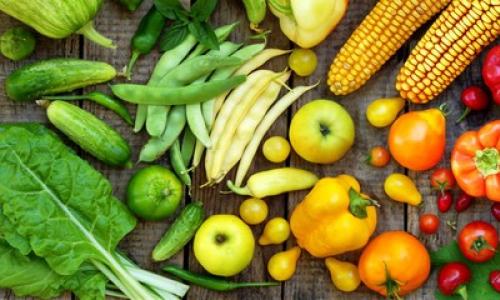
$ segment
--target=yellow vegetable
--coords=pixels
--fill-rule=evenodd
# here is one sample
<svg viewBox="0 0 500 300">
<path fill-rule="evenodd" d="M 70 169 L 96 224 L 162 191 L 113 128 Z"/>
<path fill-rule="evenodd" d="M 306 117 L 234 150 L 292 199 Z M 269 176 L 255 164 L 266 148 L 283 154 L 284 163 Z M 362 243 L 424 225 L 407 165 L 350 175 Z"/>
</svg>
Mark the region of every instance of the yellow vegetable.
<svg viewBox="0 0 500 300">
<path fill-rule="evenodd" d="M 267 267 L 268 271 L 270 275 L 274 280 L 281 281 L 285 281 L 291 278 L 295 272 L 298 259 L 300 257 L 301 251 L 299 247 L 294 247 L 289 250 L 277 253 L 272 256 L 268 262 Z"/>
<path fill-rule="evenodd" d="M 310 48 L 315 46 L 322 42 L 341 20 L 346 12 L 349 0 L 269 0 L 268 3 L 273 14 L 279 18 L 281 30 L 289 39 L 298 45 L 303 48 Z"/>
<path fill-rule="evenodd" d="M 289 224 L 285 218 L 277 217 L 270 220 L 265 226 L 264 231 L 258 242 L 261 245 L 280 244 L 284 242 L 289 238 L 290 234 L 290 228 Z"/>
<path fill-rule="evenodd" d="M 472 61 L 485 47 L 496 39 L 500 32 L 500 6 L 498 0 L 453 0 L 434 23 L 412 51 L 404 66 L 397 77 L 396 86 L 402 97 L 416 103 L 425 103 L 432 100 L 444 90 Z"/>
<path fill-rule="evenodd" d="M 344 292 L 351 292 L 357 289 L 360 284 L 360 278 L 357 266 L 351 263 L 338 260 L 332 257 L 330 257 L 325 260 L 325 263 L 330 273 L 331 279 L 336 288 Z"/>
<path fill-rule="evenodd" d="M 337 95 L 343 95 L 348 94 L 358 89 L 368 81 L 384 64 L 389 58 L 393 56 L 396 52 L 415 31 L 448 4 L 451 0 L 401 0 L 397 1 L 389 0 L 380 0 L 347 41 L 335 58 L 331 66 L 327 82 L 332 92 Z"/>
<path fill-rule="evenodd" d="M 267 218 L 268 212 L 268 207 L 265 201 L 255 198 L 251 198 L 242 202 L 239 209 L 240 216 L 246 224 L 252 225 L 256 225 L 261 223 Z"/>
<path fill-rule="evenodd" d="M 371 125 L 378 128 L 382 128 L 388 126 L 394 122 L 397 117 L 399 112 L 404 108 L 405 104 L 405 100 L 399 97 L 392 98 L 383 98 L 375 100 L 369 104 L 366 111 L 366 115 L 367 119 Z"/>
<path fill-rule="evenodd" d="M 318 64 L 317 57 L 314 51 L 310 49 L 295 49 L 289 57 L 288 62 L 290 68 L 298 75 L 303 77 L 312 75 L 316 69 Z"/>
<path fill-rule="evenodd" d="M 288 141 L 284 138 L 280 136 L 273 136 L 266 140 L 262 148 L 263 153 L 265 158 L 271 162 L 278 163 L 284 162 L 288 157 L 291 151 L 291 147 Z"/>
<path fill-rule="evenodd" d="M 399 202 L 406 203 L 411 205 L 416 206 L 420 205 L 422 201 L 422 196 L 418 190 L 414 182 L 407 176 L 403 174 L 397 173 L 393 173 L 387 177 L 384 183 L 384 189 L 386 194 L 392 199 Z"/>
<path fill-rule="evenodd" d="M 360 195 L 360 186 L 353 176 L 344 175 L 333 178 L 329 177 L 319 180 L 309 194 L 296 207 L 291 216 L 290 223 L 292 232 L 296 238 L 299 246 L 305 249 L 312 255 L 318 257 L 326 257 L 344 253 L 362 248 L 368 241 L 375 229 L 377 221 L 377 216 L 375 206 L 376 202 Z"/>
</svg>

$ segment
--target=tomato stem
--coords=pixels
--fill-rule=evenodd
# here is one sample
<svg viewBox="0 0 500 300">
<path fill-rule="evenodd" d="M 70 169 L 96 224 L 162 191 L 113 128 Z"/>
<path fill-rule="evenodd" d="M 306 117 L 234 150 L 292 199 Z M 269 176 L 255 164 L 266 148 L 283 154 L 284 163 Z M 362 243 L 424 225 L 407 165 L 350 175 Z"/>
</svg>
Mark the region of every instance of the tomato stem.
<svg viewBox="0 0 500 300">
<path fill-rule="evenodd" d="M 482 175 L 484 177 L 500 173 L 500 155 L 499 151 L 495 148 L 485 148 L 485 149 L 477 151 L 475 155 L 474 160 L 476 167 Z"/>
<path fill-rule="evenodd" d="M 458 123 L 462 122 L 466 116 L 468 116 L 471 111 L 471 109 L 467 107 L 456 121 L 455 123 L 457 124 Z"/>
<path fill-rule="evenodd" d="M 384 263 L 385 267 L 386 275 L 386 282 L 382 285 L 385 285 L 388 299 L 393 298 L 397 300 L 402 300 L 402 299 L 399 295 L 400 283 L 392 278 L 389 271 L 386 263 Z"/>
<path fill-rule="evenodd" d="M 450 111 L 447 103 L 445 103 L 441 104 L 438 108 L 440 110 L 444 117 L 447 117 L 449 115 Z"/>
<path fill-rule="evenodd" d="M 456 290 L 455 294 L 460 295 L 463 300 L 468 300 L 468 296 L 467 289 L 466 285 L 462 285 Z"/>
<path fill-rule="evenodd" d="M 481 251 L 486 249 L 487 250 L 496 251 L 496 249 L 489 244 L 484 238 L 483 236 L 479 236 L 472 244 L 470 249 L 477 253 L 478 253 Z"/>
</svg>

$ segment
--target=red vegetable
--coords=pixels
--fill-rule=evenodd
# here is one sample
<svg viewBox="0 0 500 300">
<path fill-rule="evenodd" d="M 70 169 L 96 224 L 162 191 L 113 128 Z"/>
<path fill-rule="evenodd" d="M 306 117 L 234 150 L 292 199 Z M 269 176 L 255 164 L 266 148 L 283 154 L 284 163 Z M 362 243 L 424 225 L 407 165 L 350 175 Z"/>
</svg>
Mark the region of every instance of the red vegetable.
<svg viewBox="0 0 500 300">
<path fill-rule="evenodd" d="M 468 260 L 475 262 L 484 262 L 489 260 L 494 257 L 498 243 L 498 235 L 495 228 L 489 223 L 482 221 L 473 221 L 464 227 L 459 234 L 457 240 L 460 251 Z"/>
<path fill-rule="evenodd" d="M 491 285 L 496 291 L 500 293 L 500 270 L 493 270 L 489 275 L 489 281 Z"/>
<path fill-rule="evenodd" d="M 432 234 L 436 233 L 438 229 L 440 224 L 440 220 L 439 219 L 436 215 L 432 214 L 422 214 L 419 219 L 419 223 L 420 231 L 427 234 Z"/>
<path fill-rule="evenodd" d="M 461 296 L 465 300 L 467 299 L 467 292 L 466 285 L 471 279 L 471 272 L 467 265 L 463 263 L 457 262 L 452 262 L 454 263 L 449 263 L 443 266 L 439 272 L 438 277 L 438 287 L 442 294 L 447 295 L 451 295 L 456 294 Z"/>
<path fill-rule="evenodd" d="M 459 213 L 464 211 L 470 207 L 473 202 L 474 202 L 475 198 L 469 195 L 462 191 L 456 200 L 455 205 L 455 210 Z"/>
<path fill-rule="evenodd" d="M 500 45 L 497 45 L 490 50 L 487 55 L 483 65 L 482 72 L 483 80 L 490 90 L 492 95 L 493 95 L 493 99 L 496 104 L 500 104 Z"/>
<path fill-rule="evenodd" d="M 452 189 L 455 185 L 455 179 L 453 174 L 451 170 L 447 168 L 439 168 L 435 170 L 434 171 L 430 177 L 430 182 L 432 187 L 441 191 L 441 192 Z"/>
<path fill-rule="evenodd" d="M 447 212 L 451 207 L 453 203 L 453 196 L 451 192 L 449 191 L 439 192 L 437 199 L 437 205 L 440 212 L 443 213 Z"/>
<path fill-rule="evenodd" d="M 483 110 L 487 108 L 489 103 L 489 97 L 487 93 L 481 88 L 477 86 L 469 86 L 462 91 L 461 95 L 461 99 L 462 103 L 467 107 L 458 119 L 457 119 L 456 123 L 460 122 L 472 111 L 478 111 Z"/>
<path fill-rule="evenodd" d="M 498 202 L 491 205 L 491 211 L 492 215 L 496 218 L 496 220 L 500 222 L 500 203 Z"/>
</svg>

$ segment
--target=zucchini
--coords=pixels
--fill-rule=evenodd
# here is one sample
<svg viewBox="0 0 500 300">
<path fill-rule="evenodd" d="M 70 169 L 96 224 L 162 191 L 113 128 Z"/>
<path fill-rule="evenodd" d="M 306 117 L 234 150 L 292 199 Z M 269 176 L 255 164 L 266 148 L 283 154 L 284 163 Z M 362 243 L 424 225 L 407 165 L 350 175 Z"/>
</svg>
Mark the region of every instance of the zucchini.
<svg viewBox="0 0 500 300">
<path fill-rule="evenodd" d="M 59 58 L 36 62 L 22 67 L 16 70 L 8 76 L 5 82 L 5 87 L 7 96 L 15 101 L 25 101 L 36 100 L 45 95 L 51 95 L 64 92 L 68 92 L 91 85 L 107 82 L 115 77 L 117 73 L 115 69 L 109 64 L 102 62 L 90 61 L 78 59 Z"/>
<path fill-rule="evenodd" d="M 111 166 L 122 166 L 129 167 L 132 165 L 131 160 L 131 150 L 128 143 L 118 132 L 92 114 L 74 105 L 64 101 L 57 100 L 52 102 L 46 101 L 40 101 L 39 104 L 47 108 L 47 115 L 50 122 L 70 139 L 84 150 L 101 161 Z"/>
<path fill-rule="evenodd" d="M 157 262 L 166 260 L 170 258 L 180 251 L 193 237 L 198 229 L 201 225 L 204 219 L 204 214 L 203 205 L 201 202 L 197 201 L 186 206 L 174 222 L 155 247 L 152 253 L 152 259 Z"/>
</svg>

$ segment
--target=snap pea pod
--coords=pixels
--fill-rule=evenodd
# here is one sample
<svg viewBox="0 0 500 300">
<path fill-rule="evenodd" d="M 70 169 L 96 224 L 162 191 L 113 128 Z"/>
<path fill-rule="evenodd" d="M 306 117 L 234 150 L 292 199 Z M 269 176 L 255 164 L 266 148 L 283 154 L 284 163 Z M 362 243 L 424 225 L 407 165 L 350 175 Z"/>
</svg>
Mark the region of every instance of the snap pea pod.
<svg viewBox="0 0 500 300">
<path fill-rule="evenodd" d="M 158 137 L 154 137 L 148 140 L 148 141 L 143 147 L 140 152 L 139 161 L 144 162 L 150 162 L 154 161 L 159 158 L 168 150 L 181 134 L 184 128 L 186 123 L 185 106 L 181 105 L 173 107 L 169 114 L 168 120 L 167 124 L 166 129 L 162 135 Z"/>
<path fill-rule="evenodd" d="M 181 146 L 181 152 L 183 160 L 185 165 L 188 166 L 191 161 L 195 149 L 196 139 L 196 138 L 189 128 L 190 127 L 186 127 L 185 129 L 183 138 Z"/>
<path fill-rule="evenodd" d="M 174 171 L 181 180 L 187 187 L 191 187 L 191 179 L 189 173 L 185 164 L 184 163 L 180 147 L 180 143 L 178 139 L 176 139 L 172 145 L 169 150 L 170 158 L 170 163 Z"/>
<path fill-rule="evenodd" d="M 235 76 L 225 80 L 217 80 L 204 83 L 181 87 L 155 87 L 143 85 L 131 84 L 120 84 L 112 85 L 111 88 L 114 94 L 121 99 L 131 103 L 153 105 L 182 105 L 203 102 L 215 97 L 226 91 L 237 86 L 246 81 L 246 76 Z"/>
<path fill-rule="evenodd" d="M 147 109 L 146 130 L 150 136 L 155 137 L 160 136 L 164 131 L 167 125 L 168 118 L 168 114 L 170 110 L 170 106 L 166 106 L 148 105 Z"/>
<path fill-rule="evenodd" d="M 130 11 L 134 11 L 140 6 L 143 1 L 144 0 L 119 0 L 119 3 Z"/>
<path fill-rule="evenodd" d="M 85 95 L 75 95 L 53 96 L 42 97 L 47 100 L 62 100 L 66 101 L 85 100 L 89 100 L 109 109 L 114 112 L 124 120 L 128 125 L 133 125 L 133 121 L 131 115 L 126 107 L 121 101 L 101 92 L 96 91 Z"/>
<path fill-rule="evenodd" d="M 146 15 L 142 18 L 136 31 L 131 41 L 131 49 L 132 51 L 130 60 L 125 71 L 125 75 L 130 81 L 131 74 L 134 66 L 141 54 L 142 56 L 150 53 L 156 44 L 165 25 L 166 18 L 155 8 L 157 7 L 153 5 Z"/>
</svg>

